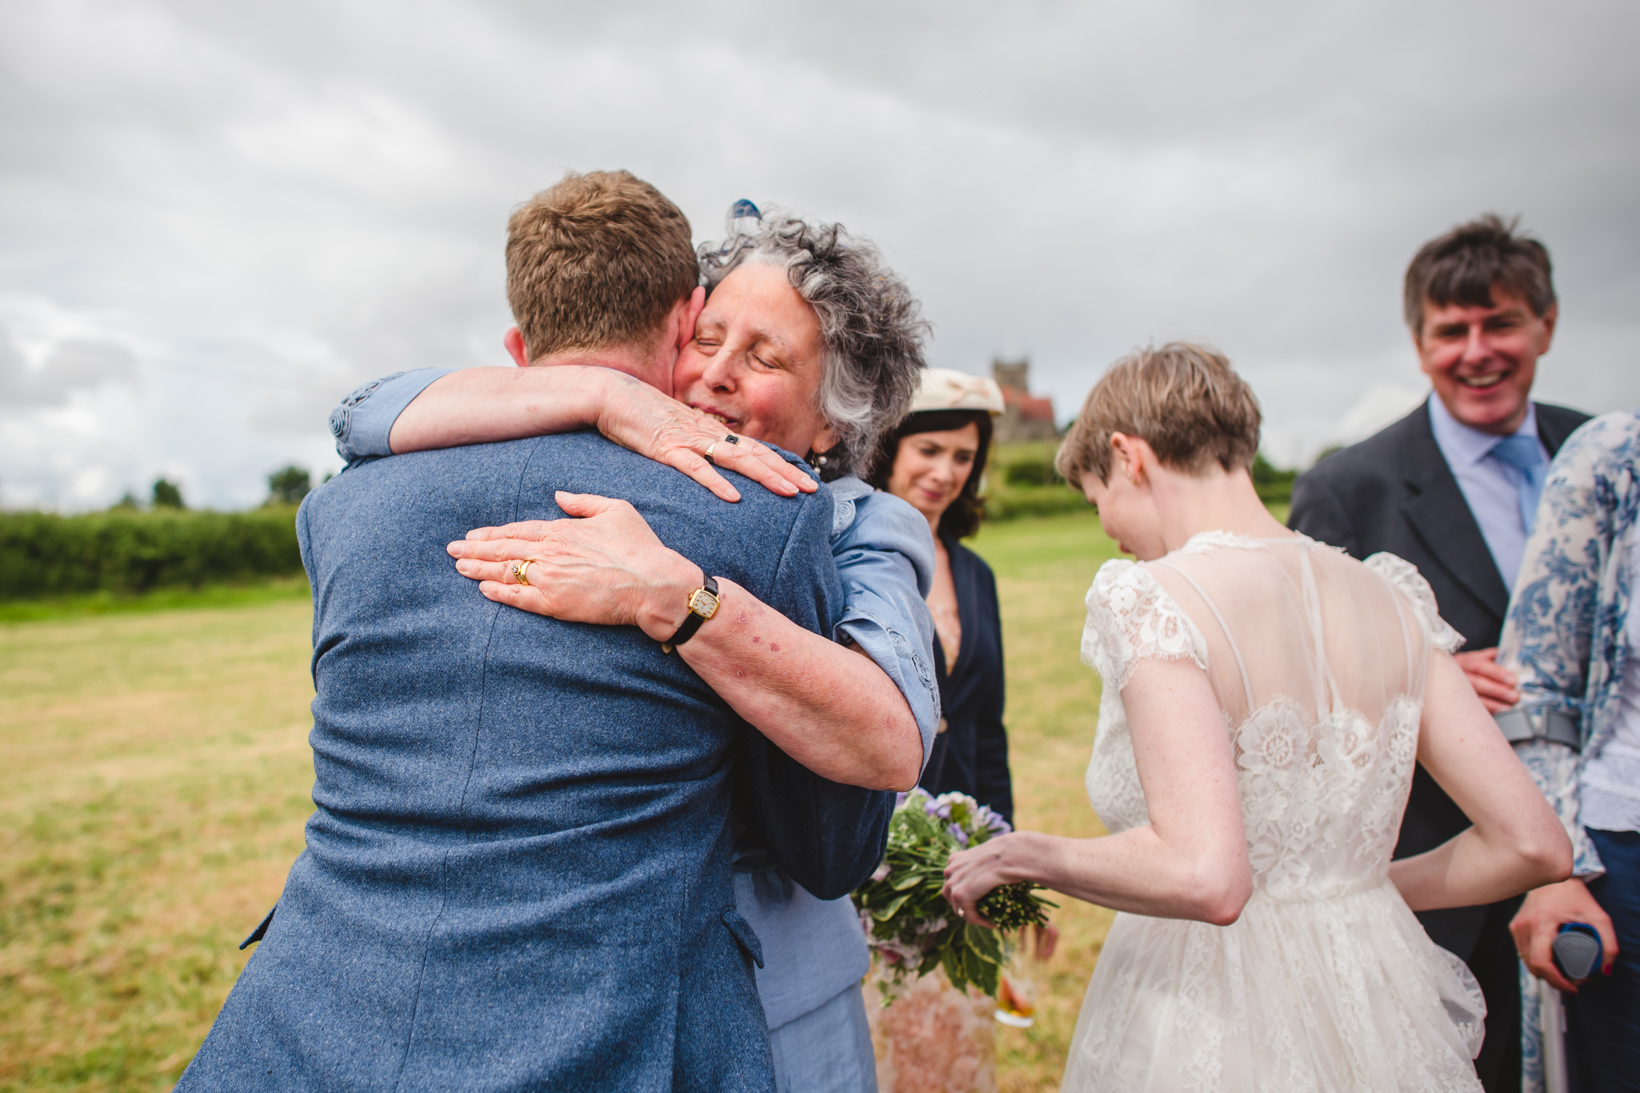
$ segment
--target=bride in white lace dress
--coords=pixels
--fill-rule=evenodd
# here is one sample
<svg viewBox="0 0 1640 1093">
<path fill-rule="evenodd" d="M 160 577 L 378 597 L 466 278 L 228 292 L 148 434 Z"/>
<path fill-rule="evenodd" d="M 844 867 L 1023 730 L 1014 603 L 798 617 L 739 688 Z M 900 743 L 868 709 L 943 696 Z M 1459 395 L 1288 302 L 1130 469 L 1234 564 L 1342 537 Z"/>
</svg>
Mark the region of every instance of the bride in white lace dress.
<svg viewBox="0 0 1640 1093">
<path fill-rule="evenodd" d="M 975 901 L 996 884 L 1025 879 L 1117 910 L 1077 1024 L 1064 1090 L 1480 1090 L 1471 1061 L 1480 1044 L 1485 1003 L 1466 967 L 1430 941 L 1410 910 L 1490 902 L 1566 876 L 1572 862 L 1564 832 L 1448 654 L 1461 640 L 1440 618 L 1428 586 L 1409 563 L 1385 554 L 1361 562 L 1285 529 L 1260 504 L 1247 471 L 1258 442 L 1257 401 L 1218 353 L 1177 343 L 1119 361 L 1093 391 L 1058 460 L 1067 480 L 1082 483 L 1106 530 L 1142 562 L 1106 562 L 1090 590 L 1082 656 L 1105 680 L 1087 790 L 1111 836 L 1086 841 L 1021 831 L 952 857 L 946 891 L 962 916 L 980 922 Z M 1390 863 L 1415 761 L 1422 761 L 1475 825 L 1428 855 Z"/>
</svg>

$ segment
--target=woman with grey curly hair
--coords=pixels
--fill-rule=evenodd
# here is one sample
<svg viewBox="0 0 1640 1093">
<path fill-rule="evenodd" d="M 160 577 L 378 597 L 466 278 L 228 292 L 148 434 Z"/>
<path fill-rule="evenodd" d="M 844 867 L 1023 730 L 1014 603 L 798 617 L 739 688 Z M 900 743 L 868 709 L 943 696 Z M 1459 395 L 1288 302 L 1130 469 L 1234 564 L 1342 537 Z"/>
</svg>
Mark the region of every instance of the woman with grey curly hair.
<svg viewBox="0 0 1640 1093">
<path fill-rule="evenodd" d="M 832 430 L 833 446 L 811 456 L 825 481 L 845 475 L 865 476 L 880 436 L 899 422 L 909 410 L 923 366 L 922 342 L 927 330 L 916 301 L 870 243 L 851 236 L 841 224 L 812 224 L 779 210 L 757 219 L 749 202 L 739 202 L 730 214 L 730 236 L 723 244 L 704 244 L 698 249 L 703 282 L 709 294 L 736 270 L 754 264 L 782 270 L 790 284 L 815 313 L 826 357 L 817 395 L 817 408 Z"/>
<path fill-rule="evenodd" d="M 916 302 L 872 246 L 836 225 L 815 225 L 783 213 L 761 218 L 747 201 L 731 210 L 728 239 L 698 250 L 704 290 L 697 288 L 689 320 L 694 336 L 676 350 L 671 396 L 603 366 L 598 352 L 531 362 L 508 337 L 519 363 L 551 363 L 552 367 L 426 371 L 386 379 L 352 406 L 341 447 L 348 459 L 594 427 L 639 454 L 670 464 L 730 501 L 740 495 L 713 467 L 736 470 L 778 493 L 823 489 L 833 500 L 832 551 L 845 592 L 845 611 L 832 636 L 816 635 L 778 616 L 779 634 L 758 644 L 751 627 L 707 628 L 675 651 L 730 705 L 792 758 L 833 781 L 876 789 L 909 789 L 922 772 L 940 719 L 931 621 L 925 602 L 933 578 L 935 550 L 926 520 L 899 497 L 874 490 L 861 479 L 879 439 L 908 410 L 923 366 L 921 342 L 926 332 Z M 736 904 L 761 939 L 764 963 L 757 972 L 780 1089 L 875 1090 L 875 1064 L 860 983 L 870 964 L 864 931 L 847 897 L 823 901 L 737 847 Z M 597 614 L 597 605 L 621 595 L 630 600 L 636 574 L 665 570 L 668 553 L 635 511 L 624 514 L 623 564 L 554 571 L 554 556 L 578 535 L 588 541 L 587 557 L 612 550 L 602 510 L 592 519 L 475 530 L 461 547 L 460 572 L 485 582 L 486 595 L 524 609 L 554 614 L 535 583 L 575 601 L 577 622 L 624 622 Z M 778 452 L 759 441 L 806 457 L 825 483 L 817 487 Z M 502 560 L 530 558 L 532 587 L 523 589 Z M 805 692 L 798 695 L 778 669 L 801 665 Z M 594 516 L 578 500 L 561 495 L 559 503 L 571 516 Z M 736 587 L 736 615 L 761 608 Z"/>
</svg>

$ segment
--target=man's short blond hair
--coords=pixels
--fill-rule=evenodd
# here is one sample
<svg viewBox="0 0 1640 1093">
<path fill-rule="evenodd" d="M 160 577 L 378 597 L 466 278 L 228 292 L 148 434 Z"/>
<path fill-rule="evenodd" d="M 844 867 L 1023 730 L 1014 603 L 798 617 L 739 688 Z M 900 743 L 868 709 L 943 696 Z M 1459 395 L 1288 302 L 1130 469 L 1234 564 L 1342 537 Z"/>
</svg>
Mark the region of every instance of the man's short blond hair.
<svg viewBox="0 0 1640 1093">
<path fill-rule="evenodd" d="M 1186 342 L 1143 348 L 1117 361 L 1091 390 L 1077 420 L 1062 443 L 1056 457 L 1055 467 L 1070 485 L 1079 488 L 1085 473 L 1092 471 L 1102 483 L 1108 481 L 1112 463 L 1111 436 L 1118 432 L 1146 440 L 1163 465 L 1190 473 L 1202 473 L 1214 462 L 1226 469 L 1251 468 L 1258 449 L 1261 415 L 1256 397 L 1224 355 L 1208 347 Z"/>
<path fill-rule="evenodd" d="M 680 209 L 651 185 L 624 171 L 568 173 L 562 180 L 515 209 L 509 221 L 506 251 L 508 299 L 531 361 L 565 350 L 596 350 L 648 342 L 659 335 L 672 308 L 699 284 L 699 276 L 689 222 Z"/>
</svg>

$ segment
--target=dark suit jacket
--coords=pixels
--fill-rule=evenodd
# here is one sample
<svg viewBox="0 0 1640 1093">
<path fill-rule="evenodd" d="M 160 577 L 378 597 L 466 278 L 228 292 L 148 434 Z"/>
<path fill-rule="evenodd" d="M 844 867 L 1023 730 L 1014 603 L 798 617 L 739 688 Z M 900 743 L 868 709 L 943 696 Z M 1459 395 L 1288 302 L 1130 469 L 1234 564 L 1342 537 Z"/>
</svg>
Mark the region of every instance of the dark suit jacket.
<svg viewBox="0 0 1640 1093">
<path fill-rule="evenodd" d="M 472 527 L 563 515 L 552 500 L 556 488 L 630 499 L 662 539 L 712 573 L 730 578 L 807 628 L 828 634 L 843 605 L 830 550 L 831 506 L 825 493 L 788 499 L 748 486 L 739 505 L 721 505 L 668 468 L 584 433 L 405 455 L 355 466 L 306 498 L 297 528 L 314 595 L 314 815 L 269 929 L 179 1086 L 180 1090 L 400 1089 L 774 1090 L 771 1054 L 751 968 L 759 942 L 734 907 L 730 804 L 788 873 L 817 894 L 847 890 L 880 861 L 892 798 L 819 780 L 751 731 L 690 668 L 634 628 L 565 623 L 492 603 L 456 571 L 443 546 Z"/>
<path fill-rule="evenodd" d="M 1508 590 L 1463 495 L 1434 438 L 1427 403 L 1374 436 L 1322 460 L 1295 483 L 1290 526 L 1319 541 L 1341 547 L 1358 559 L 1386 550 L 1414 564 L 1430 584 L 1443 618 L 1465 637 L 1468 650 L 1496 646 L 1508 602 Z M 1420 766 L 1416 772 L 1396 851 L 1397 858 L 1422 853 L 1443 843 L 1470 825 L 1461 811 Z M 1419 914 L 1434 941 L 1467 960 L 1479 935 L 1486 909 L 1463 908 Z M 1588 415 L 1571 409 L 1538 403 L 1535 408 L 1539 437 L 1551 456 Z"/>
<path fill-rule="evenodd" d="M 945 654 L 936 635 L 934 660 L 941 701 L 942 725 L 920 784 L 931 793 L 958 792 L 968 794 L 1012 823 L 1012 799 L 1007 737 L 1002 720 L 1005 690 L 999 608 L 994 575 L 982 558 L 950 536 L 941 536 L 950 560 L 962 629 L 954 670 L 947 675 Z"/>
</svg>

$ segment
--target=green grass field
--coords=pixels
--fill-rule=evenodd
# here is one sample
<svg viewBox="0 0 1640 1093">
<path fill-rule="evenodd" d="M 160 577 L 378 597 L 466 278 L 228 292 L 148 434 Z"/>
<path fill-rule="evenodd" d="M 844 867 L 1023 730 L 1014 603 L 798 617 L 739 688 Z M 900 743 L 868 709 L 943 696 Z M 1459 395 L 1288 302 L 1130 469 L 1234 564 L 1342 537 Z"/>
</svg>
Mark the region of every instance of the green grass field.
<svg viewBox="0 0 1640 1093">
<path fill-rule="evenodd" d="M 0 619 L 0 966 L 0 1090 L 163 1090 L 187 1063 L 248 956 L 235 948 L 278 896 L 311 809 L 309 606 L 296 584 L 127 603 L 94 600 L 32 609 L 32 622 Z M 997 570 L 1003 608 L 1017 817 L 1022 826 L 1086 837 L 1100 832 L 1081 785 L 1094 729 L 1099 681 L 1077 658 L 1084 593 L 1098 564 L 1115 553 L 1089 512 L 1068 516 L 1020 520 L 986 529 L 975 543 Z M 999 1078 L 1004 1091 L 1055 1089 L 1085 983 L 1110 920 L 1110 912 L 1063 900 L 1061 947 L 1041 985 L 1039 1020 L 1031 1030 L 999 1029 Z"/>
</svg>

